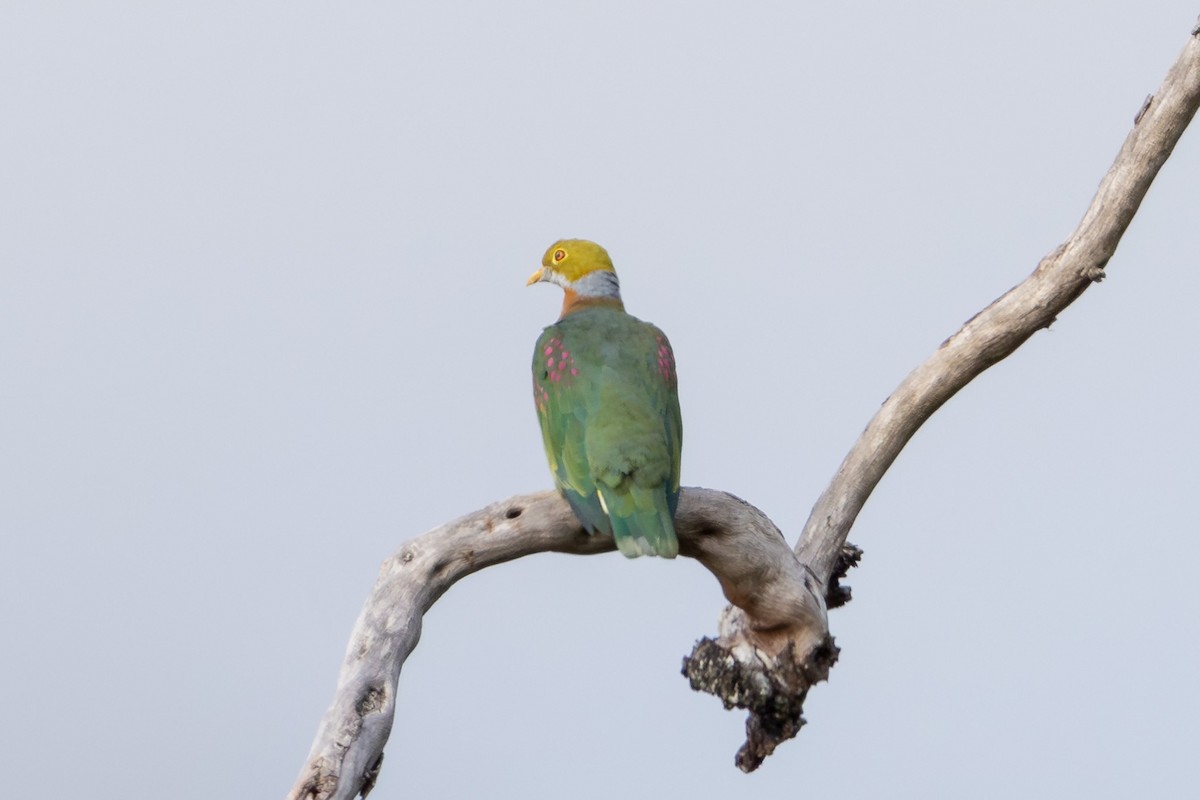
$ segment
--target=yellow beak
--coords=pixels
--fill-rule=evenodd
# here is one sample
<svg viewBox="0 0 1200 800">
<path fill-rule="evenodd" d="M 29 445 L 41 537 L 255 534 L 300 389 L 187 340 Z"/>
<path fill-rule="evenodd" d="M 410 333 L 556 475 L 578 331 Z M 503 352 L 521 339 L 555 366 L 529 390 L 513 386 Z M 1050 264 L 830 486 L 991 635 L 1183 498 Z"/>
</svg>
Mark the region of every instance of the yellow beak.
<svg viewBox="0 0 1200 800">
<path fill-rule="evenodd" d="M 535 283 L 545 280 L 545 272 L 544 268 L 540 268 L 532 274 L 528 279 L 526 285 L 527 286 L 533 285 Z"/>
</svg>

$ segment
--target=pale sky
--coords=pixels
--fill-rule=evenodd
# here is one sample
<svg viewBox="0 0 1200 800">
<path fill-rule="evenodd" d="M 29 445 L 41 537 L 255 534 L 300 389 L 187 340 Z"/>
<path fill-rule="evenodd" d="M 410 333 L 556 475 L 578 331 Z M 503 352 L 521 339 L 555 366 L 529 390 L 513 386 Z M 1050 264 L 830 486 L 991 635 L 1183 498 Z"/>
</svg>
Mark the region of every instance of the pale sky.
<svg viewBox="0 0 1200 800">
<path fill-rule="evenodd" d="M 349 632 L 381 561 L 410 537 L 495 500 L 551 486 L 529 391 L 532 342 L 558 312 L 558 290 L 523 285 L 548 244 L 563 236 L 594 238 L 613 254 L 629 311 L 664 328 L 676 348 L 684 422 L 683 483 L 730 490 L 765 510 L 794 542 L 812 504 L 875 409 L 906 373 L 973 314 L 1024 276 L 1073 229 L 1148 93 L 1155 90 L 1195 24 L 1196 6 L 1185 2 L 928 3 L 606 3 L 7 3 L 0 7 L 0 613 L 0 738 L 8 797 L 282 797 L 295 779 L 332 693 Z M 1109 265 L 1109 276 L 1015 354 L 962 391 L 922 429 L 879 486 L 850 536 L 866 552 L 850 605 L 830 614 L 842 659 L 807 701 L 808 726 L 750 777 L 733 767 L 744 718 L 689 690 L 679 663 L 698 637 L 713 634 L 724 602 L 714 579 L 693 561 L 544 555 L 487 570 L 458 585 L 435 606 L 401 678 L 398 716 L 374 798 L 1179 797 L 1200 783 L 1200 599 L 1196 513 L 1200 231 L 1200 130 L 1188 131 Z"/>
</svg>

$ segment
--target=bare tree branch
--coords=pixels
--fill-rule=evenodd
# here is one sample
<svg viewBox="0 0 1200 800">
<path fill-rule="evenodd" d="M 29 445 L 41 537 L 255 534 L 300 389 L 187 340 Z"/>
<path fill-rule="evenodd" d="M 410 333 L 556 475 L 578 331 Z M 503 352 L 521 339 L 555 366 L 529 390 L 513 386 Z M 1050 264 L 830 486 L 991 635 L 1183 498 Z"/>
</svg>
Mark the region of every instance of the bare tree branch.
<svg viewBox="0 0 1200 800">
<path fill-rule="evenodd" d="M 763 512 L 726 493 L 693 487 L 683 491 L 677 522 L 682 554 L 699 560 L 716 576 L 731 605 L 722 616 L 717 640 L 703 639 L 683 663 L 694 688 L 717 694 L 728 707 L 748 708 L 747 741 L 736 757 L 742 770 L 752 771 L 783 741 L 794 736 L 804 721 L 800 713 L 809 687 L 826 676 L 838 653 L 828 632 L 826 608 L 843 604 L 850 595 L 837 582 L 861 554 L 845 538 L 869 495 L 913 434 L 939 407 L 975 377 L 1010 354 L 1104 276 L 1104 270 L 1157 173 L 1200 106 L 1200 29 L 1198 25 L 1158 92 L 1146 99 L 1124 144 L 1074 234 L 1042 260 L 1030 276 L 971 319 L 898 386 L 870 422 L 813 508 L 794 552 Z M 548 492 L 503 501 L 415 538 L 387 560 L 353 631 L 333 703 L 321 723 L 308 759 L 288 798 L 350 798 L 371 791 L 394 717 L 396 688 L 401 666 L 418 641 L 423 614 L 455 581 L 485 567 L 544 550 L 587 555 L 614 549 L 611 538 L 585 534 L 559 496 Z"/>
<path fill-rule="evenodd" d="M 385 562 L 352 632 L 333 703 L 320 724 L 310 755 L 288 798 L 299 799 L 352 798 L 371 789 L 393 721 L 397 683 L 403 663 L 418 643 L 423 615 L 455 582 L 480 569 L 542 551 L 591 554 L 614 550 L 612 537 L 586 534 L 558 493 L 544 492 L 498 502 L 411 540 Z M 727 598 L 748 611 L 752 630 L 762 632 L 764 646 L 782 648 L 795 641 L 812 650 L 827 630 L 825 607 L 818 582 L 804 568 L 777 527 L 759 510 L 728 493 L 688 487 L 681 494 L 676 523 L 682 554 L 697 559 L 715 574 Z"/>
<path fill-rule="evenodd" d="M 1043 259 L 1029 277 L 972 318 L 901 382 L 868 424 L 811 511 L 796 548 L 800 560 L 818 578 L 832 605 L 843 603 L 845 590 L 836 581 L 857 558 L 857 549 L 846 546 L 847 535 L 868 497 L 913 434 L 942 404 L 983 371 L 1007 357 L 1036 332 L 1046 327 L 1092 283 L 1098 281 L 1158 172 L 1200 106 L 1200 29 L 1198 25 L 1156 94 L 1148 97 L 1134 120 L 1134 126 L 1073 235 Z M 803 721 L 800 711 L 811 677 L 821 678 L 829 666 L 832 641 L 807 653 L 800 642 L 781 652 L 789 657 L 766 662 L 741 659 L 726 643 L 755 638 L 735 611 L 727 610 L 716 647 L 703 640 L 685 663 L 685 672 L 702 671 L 705 664 L 727 662 L 731 656 L 738 664 L 726 671 L 733 685 L 716 677 L 699 683 L 693 675 L 693 686 L 718 695 L 727 704 L 750 708 L 747 741 L 735 759 L 739 767 L 750 772 L 781 742 L 795 735 Z M 771 687 L 757 705 L 736 701 L 749 670 L 758 684 Z"/>
<path fill-rule="evenodd" d="M 1200 105 L 1200 34 L 1194 32 L 1156 94 L 1148 97 L 1134 120 L 1134 125 L 1077 228 L 1066 241 L 1045 257 L 1028 278 L 971 319 L 927 360 L 910 373 L 880 408 L 842 463 L 832 481 L 813 508 L 796 548 L 801 558 L 822 581 L 828 577 L 850 529 L 871 492 L 916 430 L 945 402 L 975 377 L 1013 352 L 1038 330 L 1045 328 L 1092 283 L 1102 280 L 1107 264 L 1155 178 Z"/>
</svg>

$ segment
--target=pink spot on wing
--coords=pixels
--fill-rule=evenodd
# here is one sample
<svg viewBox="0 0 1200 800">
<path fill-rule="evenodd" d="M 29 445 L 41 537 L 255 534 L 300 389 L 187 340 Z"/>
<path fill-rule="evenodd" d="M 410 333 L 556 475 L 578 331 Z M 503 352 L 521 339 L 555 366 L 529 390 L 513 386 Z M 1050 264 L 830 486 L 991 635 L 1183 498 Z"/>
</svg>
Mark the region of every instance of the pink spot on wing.
<svg viewBox="0 0 1200 800">
<path fill-rule="evenodd" d="M 662 337 L 658 336 L 659 347 L 657 354 L 657 361 L 659 370 L 664 380 L 670 385 L 674 385 L 675 381 L 675 372 L 673 355 L 668 344 L 664 341 Z"/>
<path fill-rule="evenodd" d="M 579 376 L 579 371 L 575 364 L 570 351 L 564 346 L 561 338 L 556 337 L 547 340 L 543 347 L 544 365 L 544 375 L 543 380 L 549 383 L 556 384 L 565 382 L 570 385 L 573 378 Z M 548 400 L 550 394 L 546 393 L 544 398 Z M 546 392 L 545 386 L 539 391 Z"/>
</svg>

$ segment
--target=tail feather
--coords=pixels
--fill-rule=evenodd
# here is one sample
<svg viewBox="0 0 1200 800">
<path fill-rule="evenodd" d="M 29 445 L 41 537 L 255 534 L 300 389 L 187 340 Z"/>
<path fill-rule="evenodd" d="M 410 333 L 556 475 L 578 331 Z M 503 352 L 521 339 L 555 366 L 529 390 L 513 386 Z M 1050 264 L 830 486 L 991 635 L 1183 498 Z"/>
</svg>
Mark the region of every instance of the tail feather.
<svg viewBox="0 0 1200 800">
<path fill-rule="evenodd" d="M 600 490 L 610 522 L 615 542 L 620 552 L 627 557 L 632 558 L 644 555 L 673 558 L 678 554 L 679 548 L 666 493 L 662 491 L 633 487 L 619 494 L 602 486 Z"/>
</svg>

